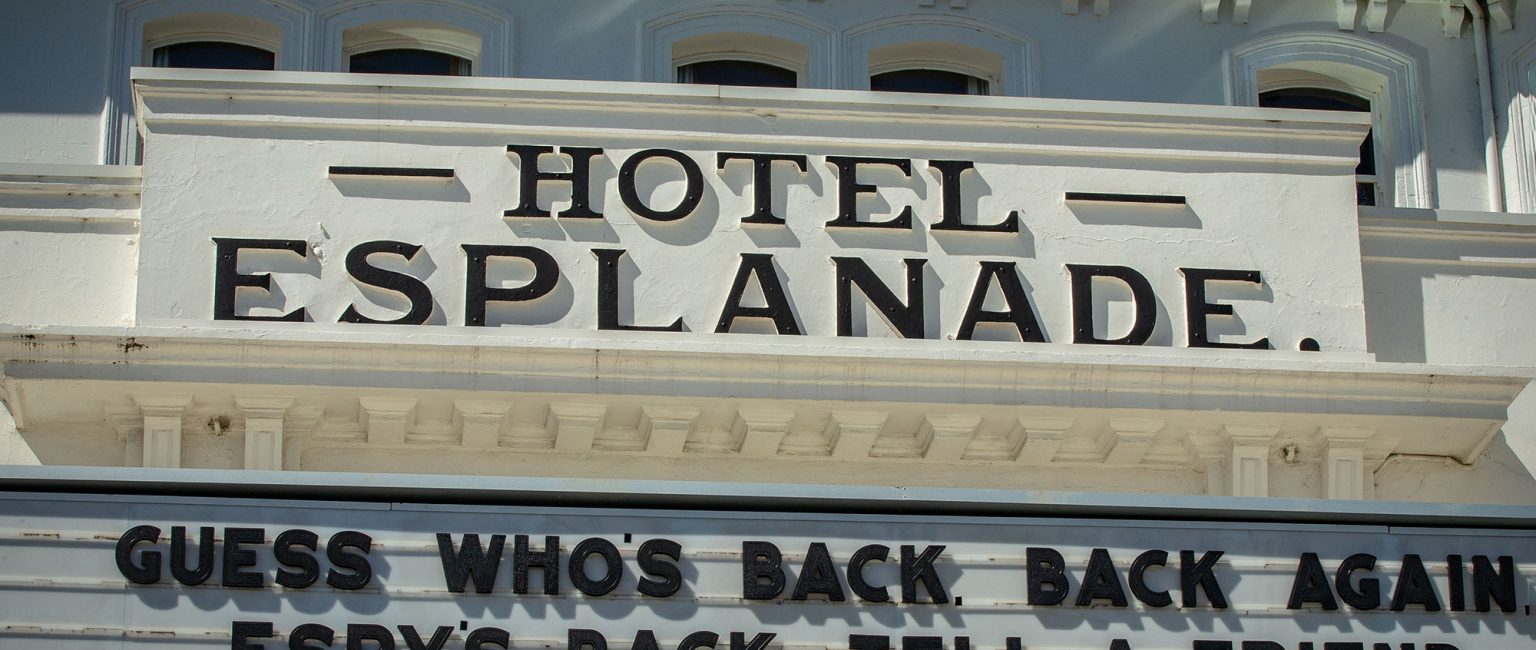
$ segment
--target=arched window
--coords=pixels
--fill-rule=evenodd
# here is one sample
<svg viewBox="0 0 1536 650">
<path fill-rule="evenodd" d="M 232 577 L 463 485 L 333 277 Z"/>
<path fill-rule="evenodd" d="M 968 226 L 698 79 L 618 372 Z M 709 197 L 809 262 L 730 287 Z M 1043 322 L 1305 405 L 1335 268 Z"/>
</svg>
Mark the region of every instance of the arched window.
<svg viewBox="0 0 1536 650">
<path fill-rule="evenodd" d="M 283 47 L 283 30 L 275 24 L 255 17 L 230 14 L 192 13 L 172 16 L 147 22 L 143 28 L 143 50 L 145 57 L 142 63 L 158 67 L 213 69 L 272 70 L 277 69 L 278 53 Z"/>
<path fill-rule="evenodd" d="M 513 75 L 512 46 L 513 18 L 488 3 L 460 0 L 341 0 L 317 12 L 317 21 L 320 37 L 316 68 L 320 70 L 495 77 Z"/>
<path fill-rule="evenodd" d="M 347 57 L 347 70 L 351 72 L 453 76 L 469 76 L 473 74 L 475 60 L 479 58 L 482 40 L 477 34 L 448 26 L 414 21 L 388 21 L 367 24 L 343 31 L 343 51 Z"/>
<path fill-rule="evenodd" d="M 356 73 L 404 74 L 450 76 L 470 76 L 472 72 L 472 63 L 467 59 L 449 54 L 421 49 L 397 48 L 362 52 L 351 56 L 349 60 L 349 71 Z"/>
<path fill-rule="evenodd" d="M 713 33 L 673 41 L 671 58 L 676 71 L 675 81 L 685 83 L 789 88 L 799 87 L 809 63 L 809 49 L 801 44 L 777 37 L 746 33 Z"/>
<path fill-rule="evenodd" d="M 646 22 L 640 42 L 638 78 L 647 81 L 786 87 L 835 88 L 832 63 L 833 29 L 810 18 L 778 8 L 737 7 L 702 7 L 669 14 Z"/>
<path fill-rule="evenodd" d="M 966 95 L 988 95 L 991 81 L 960 72 L 922 68 L 911 68 L 870 75 L 870 89 L 876 91 L 907 92 Z"/>
<path fill-rule="evenodd" d="M 731 59 L 699 61 L 678 66 L 676 80 L 680 83 L 707 84 L 764 87 L 793 88 L 798 86 L 798 73 L 794 70 L 763 62 Z"/>
<path fill-rule="evenodd" d="M 261 70 L 275 70 L 276 56 L 274 52 L 260 48 L 241 44 L 216 41 L 193 41 L 161 46 L 153 50 L 151 63 L 155 67 L 211 69 Z"/>
<path fill-rule="evenodd" d="M 110 74 L 110 88 L 104 124 L 102 161 L 108 164 L 134 164 L 140 160 L 140 144 L 133 111 L 130 69 L 136 66 L 285 70 L 305 70 L 308 35 L 305 17 L 309 10 L 293 0 L 123 0 L 114 4 L 113 59 Z"/>
<path fill-rule="evenodd" d="M 1376 42 L 1345 34 L 1301 32 L 1268 37 L 1233 49 L 1230 55 L 1230 100 L 1237 105 L 1259 106 L 1263 95 L 1293 89 L 1324 90 L 1363 101 L 1370 115 L 1376 179 L 1373 195 L 1381 206 L 1427 208 L 1435 207 L 1426 139 L 1418 60 Z"/>
<path fill-rule="evenodd" d="M 956 94 L 1030 96 L 1037 94 L 1036 85 L 1034 44 L 1030 39 L 969 18 L 950 16 L 921 15 L 885 18 L 851 28 L 846 32 L 843 59 L 848 88 L 859 89 Z"/>
<path fill-rule="evenodd" d="M 1371 103 L 1367 99 L 1344 92 L 1322 88 L 1293 87 L 1262 92 L 1259 96 L 1259 106 L 1263 107 L 1358 112 L 1371 113 Z M 1360 147 L 1359 162 L 1356 168 L 1356 192 L 1358 205 L 1373 206 L 1378 205 L 1380 197 L 1380 188 L 1377 175 L 1376 153 L 1373 133 L 1368 131 Z"/>
</svg>

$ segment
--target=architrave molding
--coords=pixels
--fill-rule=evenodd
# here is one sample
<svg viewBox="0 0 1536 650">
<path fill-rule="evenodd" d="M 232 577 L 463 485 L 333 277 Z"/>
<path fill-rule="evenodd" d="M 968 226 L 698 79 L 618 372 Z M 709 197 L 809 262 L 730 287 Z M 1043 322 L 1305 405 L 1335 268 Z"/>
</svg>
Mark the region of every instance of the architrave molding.
<svg viewBox="0 0 1536 650">
<path fill-rule="evenodd" d="M 1001 70 L 996 72 L 965 62 L 962 55 L 948 61 L 942 60 L 922 61 L 925 65 L 990 79 L 994 84 L 993 95 L 1038 96 L 1038 55 L 1036 43 L 1028 37 L 969 17 L 948 15 L 911 15 L 884 18 L 862 24 L 844 31 L 841 37 L 844 84 L 849 89 L 868 90 L 871 68 L 870 53 L 876 49 L 910 43 L 935 41 L 954 46 L 958 50 L 979 50 L 1001 57 Z"/>
<path fill-rule="evenodd" d="M 282 32 L 275 63 L 278 70 L 309 70 L 312 14 L 310 9 L 293 0 L 120 0 L 114 8 L 112 45 L 108 76 L 109 85 L 103 125 L 101 161 L 105 164 L 134 164 L 138 155 L 137 134 L 132 106 L 131 67 L 149 65 L 145 41 L 145 27 L 150 22 L 182 15 L 202 13 L 235 15 L 262 20 L 275 26 Z M 254 44 L 248 39 L 239 39 L 243 44 Z"/>
<path fill-rule="evenodd" d="M 434 49 L 472 60 L 474 76 L 503 77 L 514 75 L 513 45 L 514 21 L 512 17 L 486 7 L 461 0 L 347 0 L 320 11 L 316 17 L 321 45 L 313 63 L 314 70 L 341 71 L 346 70 L 344 32 L 348 29 L 379 23 L 405 21 L 428 25 L 437 24 L 476 34 L 481 38 L 477 56 L 466 57 L 466 46 L 446 47 L 441 43 L 423 42 L 420 46 L 426 49 Z M 393 41 L 390 46 L 399 47 L 402 43 Z"/>
<path fill-rule="evenodd" d="M 1372 100 L 1372 118 L 1379 156 L 1393 169 L 1393 181 L 1387 188 L 1392 192 L 1386 197 L 1389 204 L 1397 207 L 1432 208 L 1435 204 L 1428 159 L 1425 120 L 1420 91 L 1422 87 L 1420 65 L 1414 58 L 1376 42 L 1344 34 L 1298 32 L 1263 38 L 1232 49 L 1228 56 L 1228 102 L 1235 105 L 1257 106 L 1260 91 L 1258 73 L 1269 68 L 1302 67 L 1310 63 L 1327 63 L 1344 65 L 1386 79 L 1382 89 L 1358 88 L 1355 92 Z"/>
<path fill-rule="evenodd" d="M 830 26 L 806 15 L 779 7 L 764 7 L 740 4 L 729 4 L 694 8 L 671 13 L 642 23 L 639 28 L 636 78 L 640 81 L 673 82 L 675 77 L 674 45 L 691 38 L 723 33 L 742 32 L 756 34 L 795 43 L 806 48 L 807 57 L 799 87 L 812 88 L 837 88 L 842 86 L 836 74 L 839 69 L 835 30 Z M 754 58 L 768 62 L 796 58 L 784 53 L 763 52 Z"/>
<path fill-rule="evenodd" d="M 1536 213 L 1536 39 L 1532 39 L 1513 53 L 1505 62 L 1509 98 L 1507 105 L 1507 144 L 1503 149 L 1505 165 L 1505 184 L 1509 200 L 1507 209 L 1514 212 Z"/>
</svg>

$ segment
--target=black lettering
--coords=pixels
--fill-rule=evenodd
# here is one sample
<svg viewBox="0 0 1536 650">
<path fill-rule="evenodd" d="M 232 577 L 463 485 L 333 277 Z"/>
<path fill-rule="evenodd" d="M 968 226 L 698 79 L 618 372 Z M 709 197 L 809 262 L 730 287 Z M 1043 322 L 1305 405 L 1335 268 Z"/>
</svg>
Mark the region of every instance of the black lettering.
<svg viewBox="0 0 1536 650">
<path fill-rule="evenodd" d="M 901 646 L 902 650 L 943 650 L 943 638 L 938 636 L 901 636 L 902 645 Z"/>
<path fill-rule="evenodd" d="M 1262 278 L 1259 271 L 1242 270 L 1182 268 L 1180 272 L 1185 276 L 1186 325 L 1188 347 L 1193 348 L 1269 349 L 1270 345 L 1266 337 L 1250 343 L 1222 343 L 1209 340 L 1208 317 L 1213 315 L 1232 316 L 1235 312 L 1230 304 L 1207 302 L 1206 283 L 1212 281 L 1243 282 L 1262 285 Z"/>
<path fill-rule="evenodd" d="M 240 548 L 244 544 L 265 544 L 265 530 L 258 528 L 225 528 L 221 580 L 222 586 L 238 588 L 259 588 L 263 586 L 264 573 L 245 571 L 241 569 L 256 566 L 256 553 L 252 550 Z"/>
<path fill-rule="evenodd" d="M 486 307 L 488 302 L 525 302 L 535 300 L 547 294 L 557 286 L 560 273 L 557 263 L 550 254 L 536 247 L 463 244 L 462 248 L 469 257 L 466 276 L 465 324 L 469 326 L 486 326 Z M 486 287 L 488 260 L 493 257 L 520 258 L 532 263 L 534 267 L 534 277 L 520 288 Z"/>
<path fill-rule="evenodd" d="M 767 318 L 774 322 L 777 332 L 782 335 L 802 335 L 801 331 L 782 286 L 770 254 L 744 253 L 716 327 L 715 333 L 729 332 L 736 318 Z M 749 279 L 755 277 L 766 303 L 766 307 L 745 307 L 741 303 Z"/>
<path fill-rule="evenodd" d="M 1338 610 L 1338 605 L 1333 593 L 1329 587 L 1326 574 L 1316 553 L 1306 552 L 1300 557 L 1286 609 L 1294 610 L 1303 609 L 1309 604 L 1316 604 L 1327 611 Z M 1340 575 L 1347 581 L 1349 577 L 1341 571 Z"/>
<path fill-rule="evenodd" d="M 1497 558 L 1499 567 L 1496 571 L 1488 557 L 1483 555 L 1474 555 L 1472 559 L 1473 569 L 1473 597 L 1475 610 L 1479 612 L 1491 612 L 1491 602 L 1497 602 L 1501 612 L 1510 613 L 1516 610 L 1515 587 L 1515 567 L 1511 556 L 1501 556 Z"/>
<path fill-rule="evenodd" d="M 850 634 L 848 643 L 850 650 L 891 650 L 889 636 L 877 635 Z"/>
<path fill-rule="evenodd" d="M 568 637 L 567 650 L 608 650 L 605 636 L 595 630 L 587 629 L 568 629 Z"/>
<path fill-rule="evenodd" d="M 334 641 L 335 634 L 332 628 L 320 624 L 306 623 L 298 626 L 293 629 L 289 637 L 289 650 L 303 650 L 317 647 L 308 644 L 311 641 L 321 642 L 323 648 L 330 648 Z"/>
<path fill-rule="evenodd" d="M 907 177 L 911 177 L 911 161 L 906 159 L 828 156 L 825 161 L 838 169 L 838 214 L 836 219 L 826 223 L 826 227 L 842 227 L 912 229 L 913 211 L 911 206 L 904 207 L 895 218 L 881 222 L 862 221 L 858 219 L 857 199 L 860 194 L 876 194 L 876 185 L 857 182 L 857 168 L 862 165 L 886 165 L 896 167 Z"/>
<path fill-rule="evenodd" d="M 474 630 L 466 637 L 465 650 L 484 650 L 488 646 L 494 646 L 506 650 L 510 648 L 511 641 L 509 632 L 499 628 L 481 627 Z"/>
<path fill-rule="evenodd" d="M 450 639 L 454 628 L 450 626 L 438 626 L 430 640 L 424 642 L 414 625 L 401 625 L 397 627 L 405 641 L 408 650 L 442 650 Z"/>
<path fill-rule="evenodd" d="M 1465 581 L 1463 559 L 1459 554 L 1447 555 L 1448 584 L 1449 588 L 1449 610 L 1454 611 L 1465 611 Z"/>
<path fill-rule="evenodd" d="M 347 641 L 346 650 L 365 650 L 365 641 L 371 641 L 373 650 L 394 650 L 395 644 L 393 635 L 389 629 L 383 626 L 374 624 L 348 624 L 346 635 Z"/>
<path fill-rule="evenodd" d="M 281 532 L 274 541 L 274 557 L 279 565 L 275 580 L 280 585 L 288 589 L 300 589 L 309 587 L 319 580 L 319 564 L 317 559 L 312 553 L 318 550 L 318 535 L 312 531 L 301 529 L 294 529 Z M 295 551 L 295 547 L 308 549 L 310 553 Z"/>
<path fill-rule="evenodd" d="M 545 551 L 535 552 L 530 550 L 528 535 L 515 535 L 514 540 L 514 557 L 513 592 L 519 594 L 528 594 L 529 569 L 536 567 L 541 570 L 543 593 L 547 595 L 558 595 L 560 591 L 560 553 L 558 536 L 545 536 Z"/>
<path fill-rule="evenodd" d="M 1074 343 L 1125 345 L 1143 345 L 1150 339 L 1156 324 L 1156 299 L 1150 284 L 1144 276 L 1129 267 L 1068 264 L 1071 279 Z M 1130 291 L 1135 308 L 1133 325 L 1125 336 L 1113 339 L 1100 339 L 1095 336 L 1093 314 L 1093 282 L 1095 278 L 1114 278 L 1125 284 Z"/>
<path fill-rule="evenodd" d="M 1181 566 L 1181 592 L 1183 607 L 1198 607 L 1198 598 L 1195 592 L 1197 588 L 1204 591 L 1211 607 L 1215 609 L 1227 609 L 1228 603 L 1221 588 L 1214 575 L 1215 565 L 1224 552 L 1220 551 L 1210 551 L 1203 554 L 1199 561 L 1195 563 L 1193 551 L 1185 550 L 1180 552 Z"/>
<path fill-rule="evenodd" d="M 683 331 L 684 321 L 680 316 L 671 325 L 659 326 L 625 325 L 620 323 L 619 308 L 621 301 L 619 274 L 619 263 L 626 253 L 625 249 L 593 249 L 593 254 L 598 258 L 598 280 L 597 284 L 598 314 L 598 330 L 633 331 Z"/>
<path fill-rule="evenodd" d="M 133 564 L 132 557 L 134 548 L 141 543 L 153 543 L 157 541 L 161 532 L 159 528 L 147 525 L 141 525 L 130 529 L 121 536 L 116 545 L 115 556 L 117 568 L 126 579 L 135 584 L 154 584 L 159 582 L 162 576 L 162 555 L 159 551 L 145 550 L 140 553 L 139 564 Z"/>
<path fill-rule="evenodd" d="M 373 571 L 366 555 L 370 552 L 372 540 L 369 535 L 356 531 L 343 531 L 337 533 L 330 538 L 327 545 L 327 559 L 333 567 L 327 573 L 327 584 L 335 588 L 345 590 L 357 590 L 366 587 L 372 579 Z M 336 571 L 337 566 L 346 571 Z"/>
<path fill-rule="evenodd" d="M 745 641 L 745 634 L 740 632 L 732 632 L 730 635 L 730 650 L 766 650 L 767 646 L 776 636 L 776 634 L 770 633 L 756 633 L 750 642 Z"/>
<path fill-rule="evenodd" d="M 769 600 L 775 598 L 782 592 L 785 585 L 785 579 L 782 568 L 782 556 L 778 548 L 771 543 L 763 541 L 742 541 L 743 598 L 750 600 Z"/>
<path fill-rule="evenodd" d="M 1420 605 L 1428 612 L 1440 611 L 1441 607 L 1420 557 L 1415 554 L 1404 555 L 1400 573 L 1394 588 L 1393 598 L 1390 606 L 1392 611 L 1404 611 L 1408 605 Z"/>
<path fill-rule="evenodd" d="M 802 175 L 807 171 L 807 157 L 802 154 L 779 154 L 719 152 L 717 156 L 717 169 L 723 170 L 731 160 L 748 160 L 752 162 L 753 204 L 753 214 L 741 219 L 741 223 L 754 224 L 784 224 L 786 220 L 772 211 L 772 163 L 777 162 L 792 163 Z"/>
<path fill-rule="evenodd" d="M 1018 233 L 1020 218 L 1018 211 L 1012 211 L 1001 224 L 968 224 L 962 222 L 962 179 L 965 171 L 974 171 L 974 162 L 960 160 L 948 161 L 934 160 L 929 163 L 930 168 L 939 171 L 942 215 L 940 222 L 932 225 L 930 229 L 938 231 L 993 232 Z"/>
<path fill-rule="evenodd" d="M 632 642 L 630 650 L 661 650 L 653 630 L 646 629 L 638 630 Z"/>
<path fill-rule="evenodd" d="M 251 639 L 270 638 L 274 636 L 273 624 L 268 622 L 234 621 L 231 625 L 231 650 L 262 650 L 263 645 L 259 643 L 253 643 Z"/>
<path fill-rule="evenodd" d="M 983 262 L 956 336 L 957 340 L 972 340 L 977 323 L 1011 323 L 1017 331 L 1021 342 L 1046 342 L 1032 304 L 1019 279 L 1015 262 Z M 1008 309 L 1001 311 L 991 311 L 983 309 L 989 287 L 995 279 Z"/>
<path fill-rule="evenodd" d="M 637 587 L 642 594 L 653 597 L 666 597 L 676 594 L 682 586 L 681 572 L 676 563 L 680 560 L 681 545 L 671 539 L 650 539 L 640 545 L 637 560 L 642 573 L 660 578 L 656 580 L 643 576 L 639 579 Z"/>
<path fill-rule="evenodd" d="M 519 205 L 515 208 L 504 212 L 505 217 L 549 217 L 552 213 L 537 206 L 537 190 L 539 182 L 567 182 L 571 184 L 571 205 L 558 216 L 562 218 L 603 218 L 601 214 L 590 209 L 590 169 L 592 159 L 603 155 L 602 148 L 586 147 L 562 147 L 557 153 L 571 158 L 571 172 L 554 172 L 542 171 L 539 166 L 540 156 L 557 154 L 553 147 L 534 145 L 508 145 L 507 151 L 518 155 L 520 168 L 519 189 Z"/>
<path fill-rule="evenodd" d="M 846 600 L 837 573 L 825 544 L 821 542 L 814 542 L 810 545 L 795 584 L 790 600 L 807 600 L 809 595 L 813 593 L 824 595 L 831 601 L 838 602 Z"/>
<path fill-rule="evenodd" d="M 908 303 L 903 304 L 862 259 L 850 257 L 832 257 L 836 270 L 836 284 L 837 336 L 852 336 L 852 289 L 855 285 L 876 308 L 890 327 L 904 338 L 923 338 L 925 333 L 924 320 L 924 259 L 905 259 Z"/>
<path fill-rule="evenodd" d="M 1090 606 L 1095 599 L 1107 599 L 1114 607 L 1124 607 L 1129 604 L 1123 587 L 1107 549 L 1095 548 L 1091 553 L 1085 569 L 1084 576 L 1076 601 L 1076 606 Z"/>
<path fill-rule="evenodd" d="M 482 551 L 479 534 L 465 534 L 456 552 L 451 537 L 448 533 L 438 533 L 436 537 L 447 589 L 452 593 L 463 593 L 466 581 L 473 580 L 476 593 L 487 594 L 492 592 L 504 547 L 505 535 L 493 535 L 488 550 Z"/>
<path fill-rule="evenodd" d="M 234 320 L 302 322 L 308 317 L 305 309 L 301 307 L 281 316 L 264 316 L 240 315 L 236 313 L 237 296 L 240 288 L 250 288 L 271 293 L 271 274 L 242 274 L 237 271 L 240 250 L 249 249 L 289 251 L 302 258 L 308 258 L 307 242 L 299 240 L 225 238 L 214 238 L 216 250 L 213 314 L 214 320 Z"/>
<path fill-rule="evenodd" d="M 937 574 L 934 564 L 946 547 L 942 545 L 929 545 L 919 554 L 915 554 L 915 546 L 904 545 L 900 547 L 900 566 L 902 597 L 903 603 L 917 603 L 917 588 L 919 581 L 929 596 L 930 602 L 940 604 L 950 602 L 947 593 Z"/>
<path fill-rule="evenodd" d="M 1354 572 L 1374 570 L 1376 559 L 1374 555 L 1361 553 L 1351 555 L 1341 562 L 1335 576 L 1334 584 L 1340 598 L 1350 607 L 1359 610 L 1374 610 L 1380 606 L 1381 596 L 1379 579 L 1371 578 L 1360 579 L 1358 591 L 1352 584 L 1351 576 Z"/>
<path fill-rule="evenodd" d="M 410 302 L 409 310 L 398 318 L 391 320 L 378 320 L 362 315 L 354 305 L 349 305 L 341 317 L 339 322 L 356 323 L 397 324 L 418 325 L 426 322 L 433 312 L 433 301 L 431 291 L 423 281 L 407 274 L 383 269 L 370 265 L 367 258 L 375 254 L 393 254 L 412 262 L 422 249 L 422 246 L 394 241 L 381 240 L 362 243 L 349 251 L 345 262 L 348 274 L 360 283 L 400 294 Z"/>
<path fill-rule="evenodd" d="M 889 589 L 885 587 L 875 587 L 869 584 L 864 577 L 863 572 L 864 566 L 871 561 L 877 561 L 886 562 L 889 556 L 889 548 L 883 545 L 874 544 L 864 546 L 857 550 L 849 561 L 847 575 L 850 589 L 862 600 L 868 602 L 889 602 Z"/>
<path fill-rule="evenodd" d="M 186 527 L 176 526 L 172 528 L 170 556 L 172 576 L 180 583 L 191 586 L 202 584 L 211 576 L 215 563 L 214 548 L 215 530 L 211 527 L 201 527 L 199 531 L 198 554 L 196 567 L 188 568 L 186 564 L 187 556 L 187 544 Z"/>
<path fill-rule="evenodd" d="M 706 648 L 714 648 L 718 640 L 718 635 L 712 632 L 702 631 L 687 634 L 677 646 L 677 650 L 700 650 Z"/>
<path fill-rule="evenodd" d="M 1063 556 L 1053 548 L 1043 547 L 1028 547 L 1026 551 L 1027 603 L 1031 605 L 1052 606 L 1061 604 L 1067 597 L 1069 584 L 1065 573 Z"/>
<path fill-rule="evenodd" d="M 636 153 L 626 159 L 619 170 L 618 185 L 620 197 L 626 207 L 635 215 L 649 220 L 668 222 L 682 219 L 692 214 L 701 202 L 703 189 L 703 180 L 699 166 L 689 157 L 677 151 L 666 149 L 648 149 Z M 685 194 L 677 206 L 669 210 L 656 210 L 645 204 L 638 195 L 636 184 L 636 172 L 640 165 L 654 158 L 664 158 L 672 161 L 682 168 L 685 179 Z"/>
<path fill-rule="evenodd" d="M 1165 567 L 1168 559 L 1168 552 L 1160 550 L 1149 550 L 1139 555 L 1133 562 L 1129 572 L 1129 587 L 1137 600 L 1151 607 L 1166 607 L 1172 604 L 1172 599 L 1167 590 L 1159 591 L 1152 590 L 1146 583 L 1145 574 L 1151 567 Z"/>
<path fill-rule="evenodd" d="M 617 548 L 608 540 L 600 538 L 586 538 L 572 550 L 569 562 L 569 569 L 571 580 L 574 586 L 583 593 L 590 596 L 600 596 L 612 592 L 618 585 L 623 572 L 622 562 Z M 594 554 L 602 556 L 605 566 L 605 573 L 601 579 L 593 579 L 586 574 L 587 559 Z"/>
</svg>

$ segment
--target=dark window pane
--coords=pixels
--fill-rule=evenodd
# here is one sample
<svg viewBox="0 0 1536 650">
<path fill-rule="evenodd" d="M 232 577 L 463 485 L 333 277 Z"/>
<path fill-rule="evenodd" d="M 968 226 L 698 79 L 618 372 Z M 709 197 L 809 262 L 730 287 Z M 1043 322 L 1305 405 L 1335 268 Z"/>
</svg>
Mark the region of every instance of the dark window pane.
<svg viewBox="0 0 1536 650">
<path fill-rule="evenodd" d="M 415 49 L 387 49 L 355 54 L 350 59 L 350 72 L 359 73 L 406 74 L 419 75 L 462 76 L 470 75 L 470 61 L 453 55 L 434 51 Z"/>
<path fill-rule="evenodd" d="M 983 95 L 988 94 L 988 81 L 971 76 L 954 72 L 926 69 L 910 69 L 883 73 L 870 76 L 870 86 L 872 90 L 879 91 L 909 92 L 964 95 L 968 94 Z"/>
<path fill-rule="evenodd" d="M 1369 101 L 1360 97 L 1332 90 L 1309 88 L 1292 88 L 1260 93 L 1259 106 L 1265 107 L 1356 112 L 1370 112 L 1371 106 Z M 1361 175 L 1372 176 L 1376 174 L 1373 134 L 1368 132 L 1361 144 L 1356 174 Z M 1370 203 L 1366 203 L 1362 197 L 1360 205 L 1374 205 L 1374 193 Z"/>
<path fill-rule="evenodd" d="M 793 88 L 797 86 L 797 75 L 795 71 L 764 63 L 734 60 L 717 60 L 700 62 L 681 66 L 678 70 L 678 81 L 684 83 L 742 86 Z"/>
<path fill-rule="evenodd" d="M 157 48 L 153 51 L 153 65 L 157 67 L 207 69 L 275 70 L 275 53 L 260 48 L 227 42 L 204 41 L 180 43 Z"/>
<path fill-rule="evenodd" d="M 1375 183 L 1365 182 L 1357 182 L 1357 205 L 1368 206 L 1376 206 L 1376 187 Z"/>
</svg>

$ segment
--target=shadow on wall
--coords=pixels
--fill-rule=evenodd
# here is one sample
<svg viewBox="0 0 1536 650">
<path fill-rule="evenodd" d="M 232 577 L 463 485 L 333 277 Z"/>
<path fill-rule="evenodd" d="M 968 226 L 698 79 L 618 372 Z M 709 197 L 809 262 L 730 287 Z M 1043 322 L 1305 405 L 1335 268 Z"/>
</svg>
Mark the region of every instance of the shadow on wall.
<svg viewBox="0 0 1536 650">
<path fill-rule="evenodd" d="M 1405 501 L 1447 503 L 1471 503 L 1536 505 L 1536 480 L 1528 463 L 1522 461 L 1510 444 L 1508 435 L 1502 430 L 1471 467 L 1463 466 L 1451 458 L 1422 456 L 1390 456 L 1375 475 L 1377 499 L 1385 501 Z"/>
<path fill-rule="evenodd" d="M 1536 358 L 1518 358 L 1517 350 L 1528 356 L 1536 351 L 1528 347 L 1513 349 L 1504 344 L 1523 339 L 1529 320 L 1520 314 L 1532 304 L 1529 296 L 1536 295 L 1536 265 L 1527 240 L 1492 236 L 1460 239 L 1430 239 L 1362 233 L 1363 278 L 1368 348 L 1380 362 L 1536 365 Z"/>
</svg>

